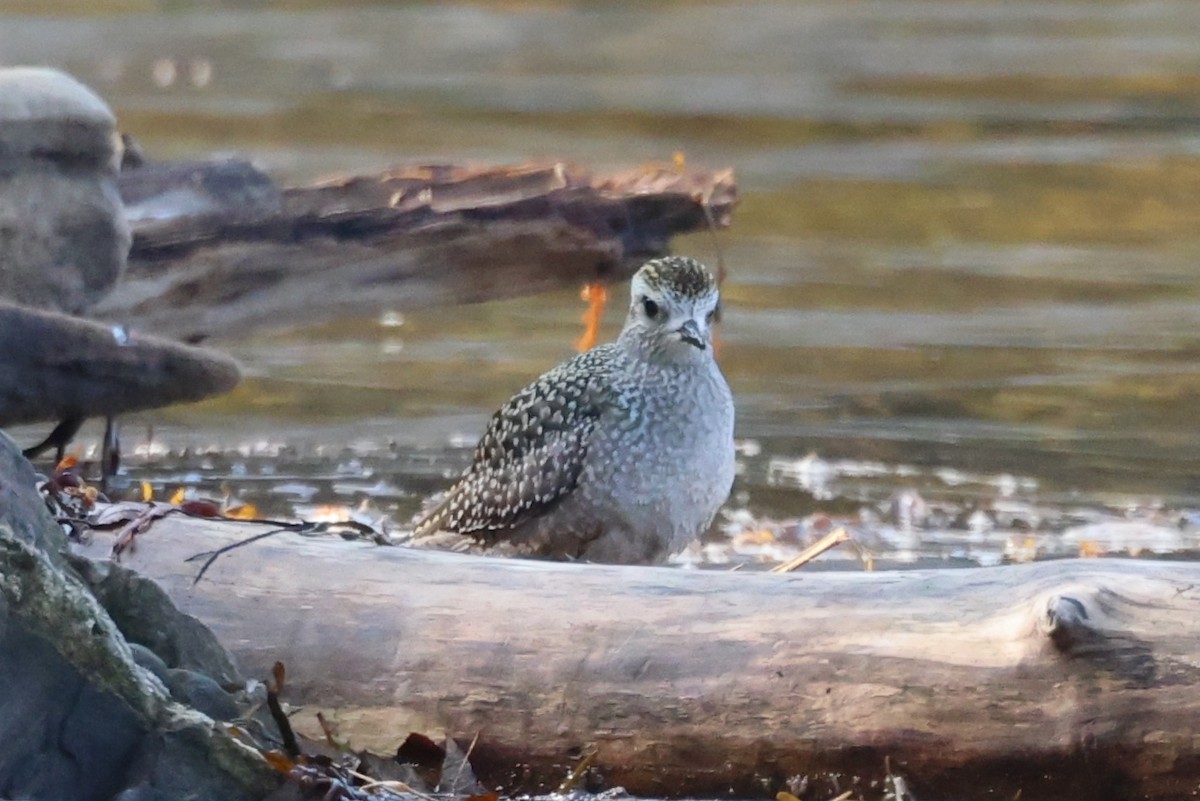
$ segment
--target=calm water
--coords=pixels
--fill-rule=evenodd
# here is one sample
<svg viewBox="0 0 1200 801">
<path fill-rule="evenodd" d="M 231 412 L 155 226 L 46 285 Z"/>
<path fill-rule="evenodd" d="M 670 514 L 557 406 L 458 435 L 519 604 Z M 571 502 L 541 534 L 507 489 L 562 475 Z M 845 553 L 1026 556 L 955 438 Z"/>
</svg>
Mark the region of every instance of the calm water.
<svg viewBox="0 0 1200 801">
<path fill-rule="evenodd" d="M 250 154 L 286 183 L 413 160 L 516 162 L 538 157 L 567 157 L 598 168 L 667 159 L 681 150 L 692 165 L 736 167 L 744 201 L 721 239 L 730 270 L 721 359 L 738 399 L 745 465 L 726 524 L 743 554 L 812 539 L 830 520 L 852 522 L 871 552 L 903 562 L 931 558 L 961 565 L 1087 551 L 1195 552 L 1194 508 L 1200 508 L 1200 259 L 1200 5 L 1184 0 L 1131 4 L 1047 2 L 858 2 L 573 4 L 558 2 L 357 4 L 226 2 L 217 10 L 187 2 L 38 3 L 0 0 L 0 63 L 53 63 L 100 90 L 152 157 L 181 158 L 232 150 Z M 248 378 L 230 398 L 127 420 L 128 478 L 232 488 L 271 511 L 372 497 L 377 510 L 401 522 L 462 463 L 491 410 L 525 381 L 570 354 L 582 307 L 573 292 L 455 309 L 431 309 L 382 325 L 374 309 L 331 326 L 221 344 L 243 361 Z M 677 250 L 715 260 L 710 237 L 679 239 Z M 622 300 L 609 310 L 605 334 L 619 330 Z"/>
</svg>

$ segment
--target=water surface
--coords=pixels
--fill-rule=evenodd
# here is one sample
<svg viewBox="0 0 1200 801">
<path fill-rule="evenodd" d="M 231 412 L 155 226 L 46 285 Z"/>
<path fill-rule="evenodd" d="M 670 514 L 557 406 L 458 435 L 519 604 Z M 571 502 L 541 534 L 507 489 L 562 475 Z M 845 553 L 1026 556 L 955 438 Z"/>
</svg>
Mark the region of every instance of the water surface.
<svg viewBox="0 0 1200 801">
<path fill-rule="evenodd" d="M 880 562 L 970 564 L 1084 552 L 1195 552 L 1194 509 L 1200 508 L 1200 428 L 1193 410 L 1200 385 L 1200 77 L 1200 6 L 1186 0 L 1133 4 L 1052 2 L 524 3 L 150 3 L 34 3 L 0 1 L 0 62 L 63 66 L 102 93 L 152 157 L 185 158 L 232 150 L 249 154 L 286 183 L 412 161 L 516 162 L 545 157 L 573 159 L 601 170 L 683 155 L 693 166 L 735 166 L 744 200 L 721 242 L 730 271 L 720 357 L 738 400 L 743 467 L 725 528 L 742 552 L 771 557 L 841 521 L 853 525 Z M 219 491 L 222 483 L 274 513 L 296 511 L 296 504 L 371 502 L 398 523 L 461 466 L 491 411 L 526 381 L 571 354 L 582 306 L 573 291 L 545 296 L 382 318 L 365 298 L 362 317 L 245 341 L 216 342 L 242 359 L 248 378 L 235 394 L 206 404 L 140 416 L 126 422 L 127 478 Z M 677 240 L 677 250 L 715 261 L 710 236 Z M 619 331 L 622 300 L 608 311 L 604 335 Z M 704 560 L 728 558 L 720 532 Z"/>
</svg>

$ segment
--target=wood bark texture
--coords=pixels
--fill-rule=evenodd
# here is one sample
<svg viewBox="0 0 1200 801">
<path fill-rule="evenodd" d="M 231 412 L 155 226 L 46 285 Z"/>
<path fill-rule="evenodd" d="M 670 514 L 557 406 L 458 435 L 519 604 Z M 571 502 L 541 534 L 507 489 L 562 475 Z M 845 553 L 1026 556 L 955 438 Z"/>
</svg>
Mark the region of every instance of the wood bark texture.
<svg viewBox="0 0 1200 801">
<path fill-rule="evenodd" d="M 483 777 L 513 790 L 553 788 L 582 753 L 595 750 L 594 766 L 605 782 L 644 795 L 772 795 L 794 776 L 808 776 L 811 797 L 883 781 L 886 763 L 922 798 L 1189 798 L 1200 780 L 1200 751 L 1195 732 L 1200 710 L 1200 564 L 1080 559 L 970 570 L 857 573 L 746 574 L 506 560 L 281 534 L 224 555 L 197 585 L 189 557 L 264 530 L 256 525 L 168 517 L 143 534 L 124 562 L 160 582 L 180 608 L 212 627 L 249 675 L 265 675 L 276 659 L 288 665 L 288 701 L 305 706 L 295 725 L 319 737 L 315 714 L 320 709 L 355 747 L 390 754 L 411 730 L 477 740 L 471 759 Z M 102 559 L 112 539 L 99 533 L 87 553 Z"/>
</svg>

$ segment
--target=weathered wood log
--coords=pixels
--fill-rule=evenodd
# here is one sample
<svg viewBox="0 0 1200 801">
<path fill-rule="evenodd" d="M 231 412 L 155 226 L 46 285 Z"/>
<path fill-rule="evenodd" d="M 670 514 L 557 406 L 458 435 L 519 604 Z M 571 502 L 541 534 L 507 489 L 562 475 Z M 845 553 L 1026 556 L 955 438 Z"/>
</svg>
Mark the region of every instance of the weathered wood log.
<svg viewBox="0 0 1200 801">
<path fill-rule="evenodd" d="M 239 369 L 231 358 L 215 352 L 56 313 L 39 311 L 0 302 L 0 426 L 39 421 L 114 415 L 200 399 L 231 390 L 239 379 Z"/>
<path fill-rule="evenodd" d="M 378 175 L 342 179 L 315 186 L 274 190 L 268 179 L 244 163 L 216 162 L 208 164 L 144 166 L 122 174 L 122 192 L 131 209 L 134 237 L 127 274 L 121 285 L 94 312 L 99 316 L 182 338 L 237 335 L 249 329 L 293 327 L 351 313 L 360 315 L 446 303 L 474 302 L 628 277 L 644 259 L 665 253 L 672 235 L 728 224 L 737 197 L 732 171 L 700 172 L 648 167 L 602 177 L 565 163 L 479 169 L 451 166 L 401 168 Z"/>
<path fill-rule="evenodd" d="M 1135 561 L 1067 561 L 971 570 L 869 573 L 745 574 L 502 560 L 280 534 L 223 556 L 194 587 L 197 565 L 183 559 L 263 530 L 250 525 L 171 517 L 144 534 L 125 563 L 160 582 L 179 606 L 213 628 L 249 675 L 264 675 L 276 659 L 288 666 L 288 701 L 306 705 L 293 723 L 317 735 L 314 712 L 322 710 L 354 746 L 389 754 L 411 729 L 477 740 L 471 759 L 483 777 L 515 790 L 552 787 L 589 748 L 606 782 L 646 795 L 770 795 L 796 775 L 809 776 L 809 798 L 857 786 L 876 798 L 887 760 L 921 798 L 1186 798 L 1200 782 L 1200 748 L 1194 734 L 1200 706 L 1200 564 Z M 112 540 L 99 534 L 86 553 L 102 559 Z"/>
</svg>

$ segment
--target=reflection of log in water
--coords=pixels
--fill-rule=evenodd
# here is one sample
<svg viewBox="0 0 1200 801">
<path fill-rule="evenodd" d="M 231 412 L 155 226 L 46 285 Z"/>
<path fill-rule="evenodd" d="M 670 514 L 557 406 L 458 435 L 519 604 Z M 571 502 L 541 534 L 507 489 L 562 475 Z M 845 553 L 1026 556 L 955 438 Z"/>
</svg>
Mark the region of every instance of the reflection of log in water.
<svg viewBox="0 0 1200 801">
<path fill-rule="evenodd" d="M 122 174 L 122 189 L 134 223 L 134 243 L 125 280 L 95 313 L 164 334 L 193 338 L 239 334 L 251 329 L 310 324 L 343 315 L 508 297 L 627 276 L 645 259 L 665 253 L 673 235 L 727 225 L 737 197 L 731 170 L 712 173 L 648 167 L 601 177 L 564 163 L 507 168 L 415 167 L 280 191 L 250 166 L 236 161 L 191 165 L 144 166 Z"/>
<path fill-rule="evenodd" d="M 738 574 L 500 560 L 280 535 L 224 556 L 194 588 L 195 565 L 183 559 L 262 530 L 241 524 L 168 518 L 155 524 L 128 559 L 129 565 L 160 581 L 181 607 L 212 627 L 249 673 L 264 675 L 276 658 L 288 663 L 291 701 L 307 707 L 295 723 L 317 734 L 314 712 L 324 710 L 352 745 L 390 754 L 410 730 L 479 738 L 472 758 L 486 778 L 513 788 L 553 787 L 582 750 L 597 749 L 594 764 L 607 783 L 650 795 L 770 795 L 793 776 L 808 775 L 811 797 L 833 796 L 835 773 L 843 790 L 882 778 L 886 759 L 920 797 L 943 798 L 1183 798 L 1200 778 L 1193 735 L 1200 661 L 1200 568 L 1191 564 L 1126 561 L 1070 561 L 974 570 L 790 575 Z M 101 555 L 111 543 L 101 535 L 92 548 Z"/>
</svg>

